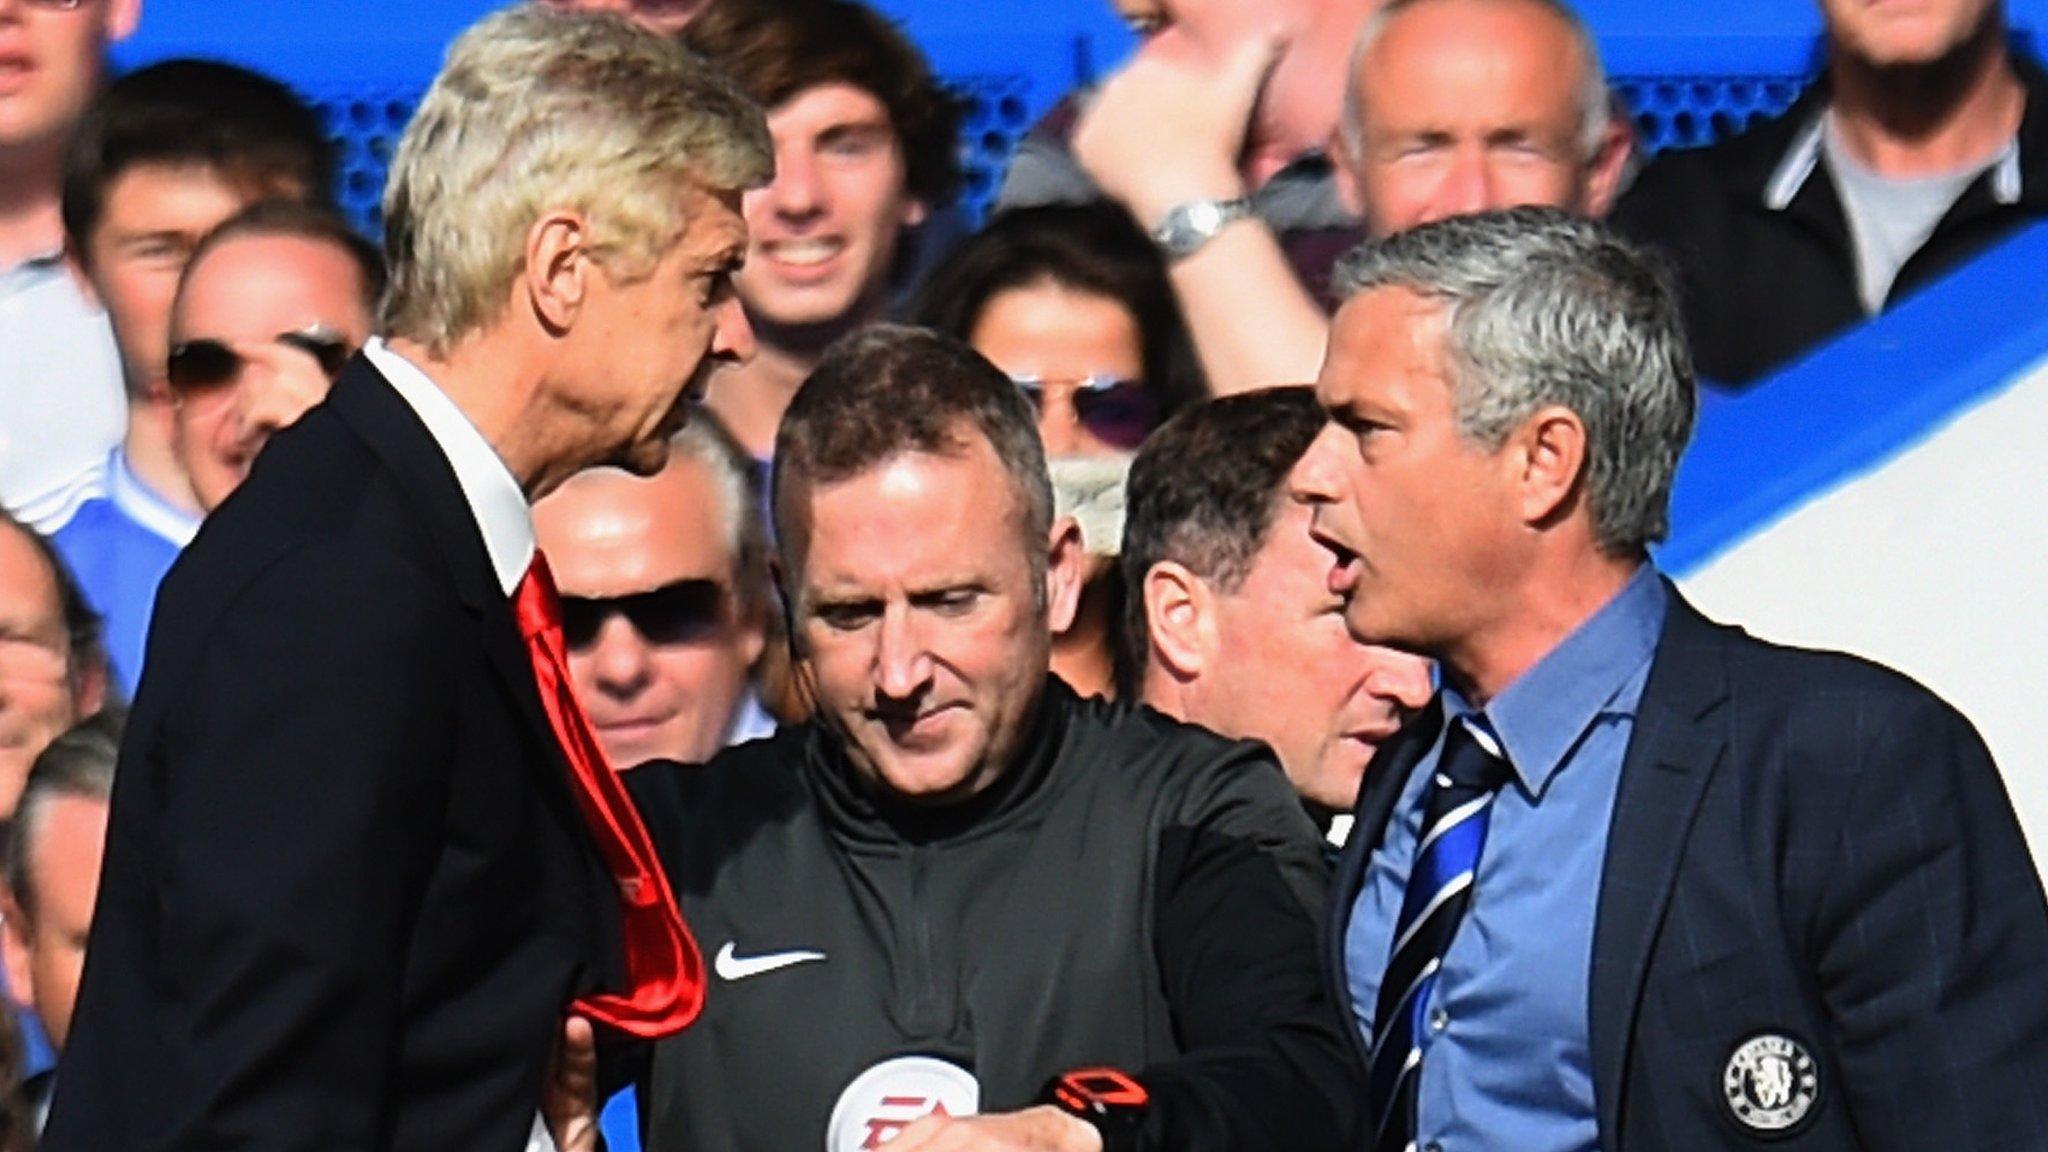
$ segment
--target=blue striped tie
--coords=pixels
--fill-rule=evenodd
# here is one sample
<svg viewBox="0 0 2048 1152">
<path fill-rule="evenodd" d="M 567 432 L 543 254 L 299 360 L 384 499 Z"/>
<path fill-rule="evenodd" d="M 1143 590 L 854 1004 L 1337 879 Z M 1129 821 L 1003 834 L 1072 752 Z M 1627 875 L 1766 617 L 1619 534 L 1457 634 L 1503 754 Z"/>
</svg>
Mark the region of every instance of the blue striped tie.
<svg viewBox="0 0 2048 1152">
<path fill-rule="evenodd" d="M 1430 787 L 1421 832 L 1396 926 L 1390 959 L 1377 996 L 1368 1090 L 1379 1124 L 1374 1147 L 1379 1152 L 1397 1152 L 1412 1147 L 1417 1127 L 1417 1089 L 1421 1051 L 1418 1041 L 1440 963 L 1467 906 L 1485 839 L 1492 798 L 1509 776 L 1509 764 L 1474 734 L 1469 717 L 1452 722 Z"/>
</svg>

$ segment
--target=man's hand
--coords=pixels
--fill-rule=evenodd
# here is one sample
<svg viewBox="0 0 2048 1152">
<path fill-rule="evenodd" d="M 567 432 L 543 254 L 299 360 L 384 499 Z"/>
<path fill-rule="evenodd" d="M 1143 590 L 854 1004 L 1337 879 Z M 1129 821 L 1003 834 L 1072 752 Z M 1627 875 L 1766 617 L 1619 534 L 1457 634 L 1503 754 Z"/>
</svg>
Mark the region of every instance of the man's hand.
<svg viewBox="0 0 2048 1152">
<path fill-rule="evenodd" d="M 599 1146 L 598 1103 L 596 1096 L 596 1057 L 593 1027 L 588 1019 L 572 1015 L 564 1021 L 544 1086 L 540 1114 L 559 1152 L 595 1152 Z"/>
<path fill-rule="evenodd" d="M 1142 47 L 1128 64 L 1102 87 L 1078 123 L 1071 145 L 1077 161 L 1104 192 L 1127 208 L 1145 230 L 1156 228 L 1169 208 L 1189 200 L 1234 198 L 1246 192 L 1238 164 L 1259 93 L 1279 54 L 1279 40 L 1273 36 L 1248 37 L 1217 55 L 1174 29 L 1167 29 Z"/>
<path fill-rule="evenodd" d="M 1102 1152 L 1101 1136 L 1093 1126 L 1053 1107 L 1043 1105 L 1012 1113 L 958 1118 L 938 1115 L 927 1116 L 908 1127 L 886 1145 L 889 1152 Z"/>
</svg>

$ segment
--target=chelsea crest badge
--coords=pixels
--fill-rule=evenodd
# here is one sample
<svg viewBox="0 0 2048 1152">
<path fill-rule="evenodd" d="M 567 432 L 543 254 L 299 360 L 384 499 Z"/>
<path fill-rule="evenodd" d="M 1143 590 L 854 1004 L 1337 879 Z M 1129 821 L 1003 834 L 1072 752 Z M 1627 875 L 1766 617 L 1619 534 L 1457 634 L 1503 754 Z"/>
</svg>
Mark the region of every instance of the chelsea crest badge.
<svg viewBox="0 0 2048 1152">
<path fill-rule="evenodd" d="M 1737 1046 L 1726 1061 L 1722 1077 L 1722 1100 L 1734 1120 L 1753 1136 L 1787 1135 L 1809 1115 L 1818 1099 L 1820 1084 L 1816 1062 L 1803 1044 L 1784 1034 L 1767 1032 L 1754 1035 Z"/>
</svg>

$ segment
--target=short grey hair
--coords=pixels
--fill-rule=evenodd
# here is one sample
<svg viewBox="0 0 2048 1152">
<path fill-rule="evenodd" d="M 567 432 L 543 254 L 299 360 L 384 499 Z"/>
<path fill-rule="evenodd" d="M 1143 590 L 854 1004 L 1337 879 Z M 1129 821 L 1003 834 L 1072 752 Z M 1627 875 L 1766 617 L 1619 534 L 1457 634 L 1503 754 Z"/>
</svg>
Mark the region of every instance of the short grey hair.
<svg viewBox="0 0 2048 1152">
<path fill-rule="evenodd" d="M 773 147 L 762 112 L 723 75 L 677 43 L 610 13 L 576 12 L 525 2 L 492 14 L 460 35 L 397 145 L 383 201 L 389 282 L 381 319 L 387 333 L 416 340 L 438 354 L 496 319 L 523 261 L 527 231 L 545 210 L 560 207 L 585 212 L 607 273 L 629 282 L 644 278 L 685 230 L 683 189 L 693 186 L 710 193 L 742 191 L 765 184 L 773 168 Z"/>
<path fill-rule="evenodd" d="M 1633 555 L 1668 535 L 1668 504 L 1676 464 L 1690 436 L 1697 408 L 1694 372 L 1669 274 L 1659 261 L 1602 226 L 1553 208 L 1525 207 L 1433 222 L 1359 247 L 1340 263 L 1335 281 L 1344 300 L 1380 288 L 1401 288 L 1444 304 L 1448 321 L 1446 344 L 1455 417 L 1463 437 L 1494 448 L 1542 407 L 1559 406 L 1576 413 L 1587 429 L 1586 493 L 1596 541 L 1610 555 Z"/>
<path fill-rule="evenodd" d="M 1576 45 L 1582 67 L 1577 90 L 1578 142 L 1581 163 L 1589 163 L 1597 156 L 1611 124 L 1614 106 L 1597 42 L 1575 10 L 1561 0 L 1491 0 L 1498 3 L 1517 2 L 1531 4 L 1562 21 Z M 1364 106 L 1358 79 L 1363 63 L 1394 18 L 1402 12 L 1433 0 L 1387 0 L 1365 20 L 1354 40 L 1348 60 L 1342 94 L 1340 130 L 1343 143 L 1354 158 L 1364 156 Z"/>
<path fill-rule="evenodd" d="M 740 612 L 749 618 L 765 613 L 768 603 L 766 515 L 761 476 L 754 461 L 715 414 L 700 407 L 691 413 L 688 423 L 670 439 L 670 449 L 673 455 L 698 463 L 709 476 L 719 505 L 727 554 L 731 559 L 735 583 L 733 591 Z"/>
<path fill-rule="evenodd" d="M 66 796 L 104 803 L 110 799 L 126 714 L 121 708 L 109 707 L 74 726 L 46 747 L 34 761 L 7 832 L 5 864 L 7 884 L 19 912 L 33 925 L 36 916 L 38 896 L 31 871 L 36 845 L 50 803 Z"/>
</svg>

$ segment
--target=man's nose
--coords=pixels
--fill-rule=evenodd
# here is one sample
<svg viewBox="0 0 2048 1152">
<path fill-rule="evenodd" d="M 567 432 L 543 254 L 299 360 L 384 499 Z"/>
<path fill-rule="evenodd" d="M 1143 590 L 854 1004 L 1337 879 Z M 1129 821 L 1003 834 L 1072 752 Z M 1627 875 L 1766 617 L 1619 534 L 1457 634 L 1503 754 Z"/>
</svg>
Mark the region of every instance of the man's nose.
<svg viewBox="0 0 2048 1152">
<path fill-rule="evenodd" d="M 918 625 L 907 608 L 892 608 L 885 611 L 881 622 L 875 670 L 876 689 L 884 698 L 896 700 L 906 700 L 914 697 L 930 684 L 933 674 L 933 662 Z"/>
<path fill-rule="evenodd" d="M 648 643 L 624 615 L 614 614 L 604 619 L 587 651 L 579 654 L 581 663 L 587 668 L 592 687 L 605 695 L 628 699 L 647 686 L 651 678 L 652 661 Z"/>
<path fill-rule="evenodd" d="M 734 363 L 744 363 L 751 360 L 758 349 L 754 331 L 738 298 L 730 294 L 714 304 L 714 333 L 710 351 L 713 356 Z"/>
<path fill-rule="evenodd" d="M 1296 501 L 1317 505 L 1333 503 L 1342 497 L 1342 484 L 1333 460 L 1343 437 L 1342 430 L 1334 423 L 1326 423 L 1291 472 L 1289 478 L 1289 496 Z"/>
</svg>

